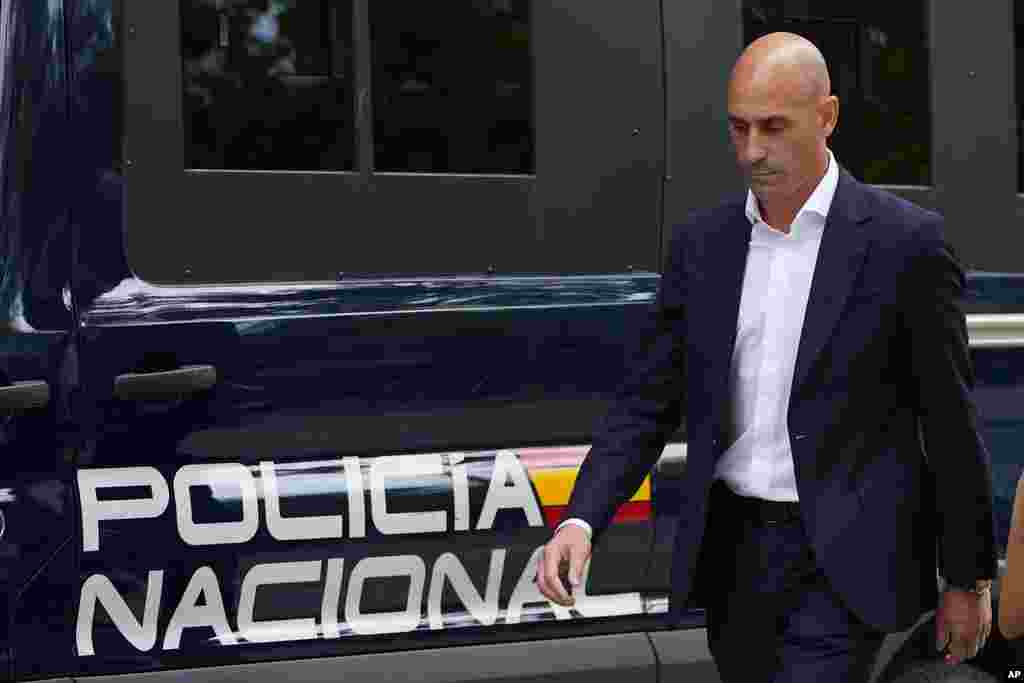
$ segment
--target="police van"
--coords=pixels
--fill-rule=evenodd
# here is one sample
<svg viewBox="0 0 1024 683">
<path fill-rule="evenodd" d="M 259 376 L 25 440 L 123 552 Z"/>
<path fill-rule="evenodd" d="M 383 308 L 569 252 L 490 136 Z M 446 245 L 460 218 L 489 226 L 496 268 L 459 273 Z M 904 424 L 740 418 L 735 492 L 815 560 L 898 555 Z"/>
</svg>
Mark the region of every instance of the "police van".
<svg viewBox="0 0 1024 683">
<path fill-rule="evenodd" d="M 773 30 L 795 30 L 817 41 L 828 58 L 842 109 L 832 149 L 853 175 L 947 215 L 949 236 L 971 272 L 967 309 L 977 381 L 976 396 L 991 453 L 1003 556 L 1024 438 L 1024 287 L 1020 272 L 1023 216 L 1016 2 L 992 0 L 981 13 L 972 3 L 791 0 L 630 0 L 6 0 L 0 7 L 0 516 L 0 680 L 60 680 L 551 680 L 716 681 L 699 604 L 674 628 L 665 628 L 669 562 L 686 460 L 686 422 L 598 544 L 573 608 L 547 602 L 533 582 L 540 550 L 560 520 L 595 423 L 606 410 L 647 326 L 671 229 L 690 211 L 742 188 L 728 143 L 724 95 L 728 70 L 746 41 Z M 890 637 L 874 673 L 882 681 L 914 665 L 934 626 L 926 614 L 917 628 Z M 998 633 L 975 666 L 997 660 Z"/>
</svg>

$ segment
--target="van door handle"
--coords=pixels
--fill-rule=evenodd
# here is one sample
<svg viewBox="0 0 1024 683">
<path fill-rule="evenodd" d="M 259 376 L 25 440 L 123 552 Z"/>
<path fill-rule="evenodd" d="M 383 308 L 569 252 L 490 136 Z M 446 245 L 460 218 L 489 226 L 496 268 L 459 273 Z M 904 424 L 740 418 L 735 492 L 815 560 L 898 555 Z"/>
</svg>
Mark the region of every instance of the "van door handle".
<svg viewBox="0 0 1024 683">
<path fill-rule="evenodd" d="M 50 400 L 50 391 L 48 383 L 44 381 L 20 381 L 8 386 L 0 387 L 0 413 L 7 414 L 45 407 Z"/>
<path fill-rule="evenodd" d="M 130 401 L 163 400 L 172 400 L 189 396 L 213 387 L 218 380 L 216 367 L 209 365 L 188 365 L 173 370 L 148 373 L 125 373 L 117 376 L 114 385 L 114 394 L 118 399 Z"/>
</svg>

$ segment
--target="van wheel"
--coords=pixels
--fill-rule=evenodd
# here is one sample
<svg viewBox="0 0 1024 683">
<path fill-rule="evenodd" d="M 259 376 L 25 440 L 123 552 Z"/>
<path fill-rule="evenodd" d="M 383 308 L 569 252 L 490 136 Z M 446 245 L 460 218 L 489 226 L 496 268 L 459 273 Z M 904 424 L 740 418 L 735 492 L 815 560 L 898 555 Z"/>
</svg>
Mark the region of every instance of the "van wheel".
<svg viewBox="0 0 1024 683">
<path fill-rule="evenodd" d="M 894 680 L 893 683 L 994 683 L 997 679 L 988 673 L 965 663 L 952 666 L 941 660 L 931 660 L 915 666 Z"/>
</svg>

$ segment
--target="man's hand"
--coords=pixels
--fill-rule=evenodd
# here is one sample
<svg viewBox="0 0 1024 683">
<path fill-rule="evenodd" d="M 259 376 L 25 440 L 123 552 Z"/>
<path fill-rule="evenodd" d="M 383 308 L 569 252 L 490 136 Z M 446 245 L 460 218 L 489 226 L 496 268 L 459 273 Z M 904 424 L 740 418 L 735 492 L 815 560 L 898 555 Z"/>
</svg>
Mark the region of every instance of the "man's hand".
<svg viewBox="0 0 1024 683">
<path fill-rule="evenodd" d="M 936 613 L 936 645 L 938 650 L 943 650 L 948 642 L 948 651 L 945 658 L 947 663 L 955 665 L 965 660 L 974 658 L 985 644 L 991 630 L 991 592 L 987 591 L 980 595 L 967 591 L 947 589 L 942 596 L 940 605 Z"/>
<path fill-rule="evenodd" d="M 560 529 L 544 547 L 538 567 L 537 584 L 541 593 L 550 600 L 563 606 L 569 607 L 575 605 L 575 600 L 566 589 L 560 576 L 560 570 L 568 567 L 568 580 L 574 586 L 579 586 L 583 567 L 591 553 L 591 544 L 586 531 L 578 526 L 570 524 Z"/>
</svg>

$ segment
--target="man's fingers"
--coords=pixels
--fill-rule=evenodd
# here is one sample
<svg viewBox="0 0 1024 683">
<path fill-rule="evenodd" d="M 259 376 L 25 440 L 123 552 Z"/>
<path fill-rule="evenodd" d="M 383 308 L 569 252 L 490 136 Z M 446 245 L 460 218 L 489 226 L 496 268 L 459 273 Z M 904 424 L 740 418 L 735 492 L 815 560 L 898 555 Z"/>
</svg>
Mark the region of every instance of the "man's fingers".
<svg viewBox="0 0 1024 683">
<path fill-rule="evenodd" d="M 583 566 L 585 560 L 583 548 L 576 545 L 571 545 L 569 551 L 569 579 L 573 586 L 579 586 L 581 581 Z"/>
<path fill-rule="evenodd" d="M 538 572 L 538 586 L 542 594 L 547 598 L 551 600 L 556 599 L 556 593 L 551 581 L 552 571 L 552 565 L 557 572 L 557 554 L 550 544 L 544 547 L 542 558 Z"/>
<path fill-rule="evenodd" d="M 957 635 L 957 640 L 960 645 L 958 656 L 963 660 L 972 658 L 974 655 L 974 649 L 978 633 L 965 630 Z"/>
<path fill-rule="evenodd" d="M 572 599 L 565 590 L 559 577 L 559 566 L 562 559 L 561 555 L 564 551 L 564 547 L 554 540 L 546 545 L 543 552 L 542 570 L 539 574 L 538 581 L 538 586 L 542 594 L 547 598 L 559 604 L 567 606 L 572 604 Z"/>
<path fill-rule="evenodd" d="M 976 655 L 985 647 L 991 632 L 991 622 L 987 623 L 988 624 L 983 623 L 980 628 L 980 631 L 976 646 Z"/>
<path fill-rule="evenodd" d="M 947 630 L 949 637 L 946 660 L 952 663 L 958 663 L 968 658 L 970 654 L 970 650 L 973 646 L 973 638 L 966 633 L 964 629 L 958 627 L 956 623 L 947 623 Z"/>
<path fill-rule="evenodd" d="M 983 633 L 980 631 L 975 635 L 964 633 L 954 633 L 949 649 L 949 654 L 947 659 L 952 659 L 954 664 L 967 660 L 972 659 L 978 655 L 983 644 Z"/>
<path fill-rule="evenodd" d="M 986 644 L 992 630 L 992 623 L 987 606 L 981 604 L 976 612 L 973 601 L 962 605 L 958 594 L 944 596 L 944 603 L 936 613 L 936 644 L 938 649 L 942 650 L 942 641 L 948 634 L 949 638 L 948 645 L 945 649 L 946 654 L 945 661 L 953 665 L 978 657 Z M 955 615 L 953 619 L 949 618 L 950 614 Z"/>
<path fill-rule="evenodd" d="M 983 625 L 980 630 L 977 638 L 975 644 L 975 656 L 977 656 L 985 646 L 987 639 L 987 630 Z"/>
<path fill-rule="evenodd" d="M 560 559 L 558 545 L 554 542 L 550 542 L 544 547 L 543 556 L 543 571 L 545 583 L 551 590 L 551 580 L 557 576 L 558 567 Z"/>
<path fill-rule="evenodd" d="M 966 640 L 958 635 L 954 634 L 950 643 L 948 650 L 947 660 L 955 664 L 963 661 L 968 658 L 970 646 Z"/>
</svg>

